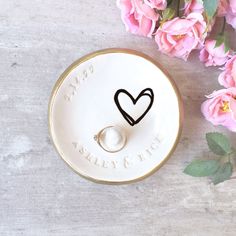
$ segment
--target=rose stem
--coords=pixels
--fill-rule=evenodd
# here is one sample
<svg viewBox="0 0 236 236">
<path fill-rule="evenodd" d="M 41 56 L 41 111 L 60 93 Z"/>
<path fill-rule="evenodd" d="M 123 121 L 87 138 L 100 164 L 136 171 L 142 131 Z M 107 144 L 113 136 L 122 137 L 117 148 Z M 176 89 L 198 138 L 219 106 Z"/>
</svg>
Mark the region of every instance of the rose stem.
<svg viewBox="0 0 236 236">
<path fill-rule="evenodd" d="M 223 20 L 224 18 L 223 22 L 222 31 L 221 29 L 220 35 L 224 35 L 225 28 L 226 24 L 226 20 L 224 16 Z"/>
<path fill-rule="evenodd" d="M 177 15 L 179 18 L 180 8 L 180 0 L 177 0 Z"/>
<path fill-rule="evenodd" d="M 173 0 L 168 0 L 167 3 L 167 7 L 169 7 L 172 3 Z"/>
</svg>

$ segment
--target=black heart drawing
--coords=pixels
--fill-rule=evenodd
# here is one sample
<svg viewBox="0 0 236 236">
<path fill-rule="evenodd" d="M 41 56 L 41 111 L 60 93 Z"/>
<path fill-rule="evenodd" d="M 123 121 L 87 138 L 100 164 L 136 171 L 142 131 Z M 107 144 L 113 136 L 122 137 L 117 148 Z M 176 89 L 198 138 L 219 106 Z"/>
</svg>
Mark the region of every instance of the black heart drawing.
<svg viewBox="0 0 236 236">
<path fill-rule="evenodd" d="M 153 104 L 154 100 L 154 94 L 152 89 L 151 88 L 147 88 L 143 90 L 142 90 L 136 99 L 127 91 L 125 89 L 121 89 L 117 90 L 114 96 L 114 100 L 117 107 L 127 122 L 132 126 L 133 126 L 141 121 L 151 108 Z M 148 106 L 141 116 L 137 119 L 136 120 L 127 113 L 121 106 L 119 100 L 119 95 L 122 93 L 128 95 L 128 96 L 132 101 L 134 105 L 135 105 L 140 98 L 144 96 L 148 96 L 150 98 L 150 102 Z"/>
</svg>

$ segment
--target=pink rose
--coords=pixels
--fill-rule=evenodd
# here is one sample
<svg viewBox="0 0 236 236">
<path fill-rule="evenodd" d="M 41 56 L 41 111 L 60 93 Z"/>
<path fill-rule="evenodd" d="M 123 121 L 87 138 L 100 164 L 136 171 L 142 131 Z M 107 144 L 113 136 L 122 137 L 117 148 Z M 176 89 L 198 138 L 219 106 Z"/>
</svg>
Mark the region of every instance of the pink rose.
<svg viewBox="0 0 236 236">
<path fill-rule="evenodd" d="M 156 8 L 158 10 L 163 10 L 165 9 L 167 5 L 167 1 L 165 0 L 143 0 L 145 4 L 149 5 L 151 8 Z"/>
<path fill-rule="evenodd" d="M 202 112 L 206 119 L 212 123 L 214 125 L 221 125 L 226 127 L 230 130 L 236 132 L 236 89 L 234 86 L 233 88 L 223 89 L 214 92 L 210 95 L 206 97 L 210 98 L 204 102 L 201 107 Z"/>
<path fill-rule="evenodd" d="M 219 76 L 218 79 L 219 83 L 223 86 L 227 88 L 232 87 L 236 87 L 236 55 L 229 59 L 225 65 L 224 70 Z"/>
<path fill-rule="evenodd" d="M 199 13 L 191 13 L 185 18 L 180 18 L 178 17 L 164 23 L 158 29 L 156 33 L 155 40 L 157 44 L 160 51 L 168 55 L 178 57 L 187 60 L 188 57 L 192 50 L 201 48 L 204 42 L 206 35 L 206 23 L 203 18 L 203 16 Z"/>
<path fill-rule="evenodd" d="M 203 4 L 202 0 L 188 0 L 190 1 L 186 1 L 184 7 L 184 15 L 187 15 L 193 12 L 202 13 L 204 10 Z"/>
<path fill-rule="evenodd" d="M 117 4 L 118 6 L 121 10 L 121 17 L 126 27 L 126 30 L 131 32 L 131 33 L 149 37 L 151 37 L 155 29 L 156 25 L 157 22 L 159 18 L 159 14 L 153 8 L 148 5 L 142 0 L 117 0 Z"/>
<path fill-rule="evenodd" d="M 234 0 L 229 0 L 229 6 L 227 10 L 226 18 L 226 22 L 232 26 L 232 27 L 236 29 L 236 1 Z"/>
<path fill-rule="evenodd" d="M 229 51 L 227 52 L 225 52 L 225 46 L 223 42 L 219 47 L 215 47 L 216 43 L 216 40 L 211 40 L 209 39 L 205 41 L 205 45 L 203 49 L 200 51 L 199 60 L 205 63 L 205 66 L 220 66 L 225 64 L 229 57 Z"/>
<path fill-rule="evenodd" d="M 226 15 L 227 13 L 227 12 L 229 5 L 228 0 L 220 0 L 218 4 L 217 15 L 217 16 L 222 17 Z"/>
</svg>

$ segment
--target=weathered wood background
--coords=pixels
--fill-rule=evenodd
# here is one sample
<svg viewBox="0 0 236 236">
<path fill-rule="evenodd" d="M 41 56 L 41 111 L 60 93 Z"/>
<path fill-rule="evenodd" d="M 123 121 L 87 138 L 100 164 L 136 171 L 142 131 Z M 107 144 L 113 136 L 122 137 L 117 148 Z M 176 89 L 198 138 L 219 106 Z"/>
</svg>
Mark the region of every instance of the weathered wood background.
<svg viewBox="0 0 236 236">
<path fill-rule="evenodd" d="M 200 112 L 200 105 L 205 95 L 218 88 L 217 77 L 219 71 L 215 68 L 206 68 L 198 61 L 196 53 L 187 62 L 162 55 L 156 50 L 155 42 L 126 33 L 120 19 L 120 13 L 114 1 L 106 0 L 95 1 L 91 0 L 30 0 L 0 0 L 0 235 L 7 236 L 17 235 L 36 236 L 52 235 L 59 236 L 114 236 L 126 235 L 145 236 L 151 235 L 166 236 L 236 236 L 236 180 L 231 180 L 217 186 L 212 186 L 207 179 L 196 179 L 185 175 L 181 172 L 188 162 L 197 157 L 205 157 L 210 156 L 204 138 L 206 132 L 218 130 L 204 120 Z M 169 70 L 177 83 L 183 96 L 185 108 L 185 118 L 183 134 L 177 149 L 173 156 L 157 173 L 141 182 L 129 185 L 117 186 L 98 185 L 83 179 L 75 174 L 57 155 L 49 139 L 47 121 L 47 107 L 51 89 L 59 76 L 67 66 L 80 57 L 95 50 L 110 47 L 123 47 L 139 50 L 153 57 Z M 231 30 L 231 42 L 233 43 L 236 33 Z M 231 138 L 235 140 L 235 135 L 230 133 Z M 226 129 L 219 129 L 227 133 Z"/>
</svg>

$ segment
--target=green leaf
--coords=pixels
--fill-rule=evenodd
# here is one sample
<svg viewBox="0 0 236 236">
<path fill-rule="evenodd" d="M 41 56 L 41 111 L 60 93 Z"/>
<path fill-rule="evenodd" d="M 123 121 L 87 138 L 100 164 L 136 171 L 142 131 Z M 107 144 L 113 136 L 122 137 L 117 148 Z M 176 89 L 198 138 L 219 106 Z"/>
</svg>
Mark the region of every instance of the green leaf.
<svg viewBox="0 0 236 236">
<path fill-rule="evenodd" d="M 220 133 L 216 132 L 212 133 L 207 133 L 206 136 L 207 142 L 209 147 L 211 151 L 218 155 L 224 156 L 222 155 L 230 154 L 232 151 L 230 143 L 227 137 L 224 135 Z"/>
<path fill-rule="evenodd" d="M 215 48 L 221 46 L 223 43 L 224 45 L 224 49 L 226 54 L 230 49 L 229 42 L 225 35 L 221 35 L 220 33 L 216 39 L 216 41 Z"/>
<path fill-rule="evenodd" d="M 204 8 L 207 16 L 210 20 L 215 14 L 217 9 L 218 4 L 218 0 L 204 0 Z"/>
<path fill-rule="evenodd" d="M 229 162 L 225 163 L 216 171 L 216 173 L 212 176 L 212 180 L 214 184 L 215 185 L 229 179 L 230 178 L 232 174 L 233 168 L 232 164 Z"/>
<path fill-rule="evenodd" d="M 216 40 L 215 48 L 218 47 L 224 43 L 225 39 L 224 35 L 219 35 Z"/>
<path fill-rule="evenodd" d="M 234 148 L 230 148 L 232 149 L 232 152 L 235 156 L 236 152 L 236 149 Z"/>
<path fill-rule="evenodd" d="M 215 160 L 195 160 L 192 162 L 185 168 L 184 173 L 195 177 L 203 177 L 212 175 L 216 172 L 220 165 L 219 161 Z"/>
<path fill-rule="evenodd" d="M 163 11 L 162 16 L 162 22 L 164 22 L 171 19 L 175 16 L 175 10 L 171 8 L 167 8 Z"/>
<path fill-rule="evenodd" d="M 230 49 L 230 47 L 228 39 L 225 38 L 224 44 L 225 48 L 225 53 L 229 51 Z"/>
</svg>

